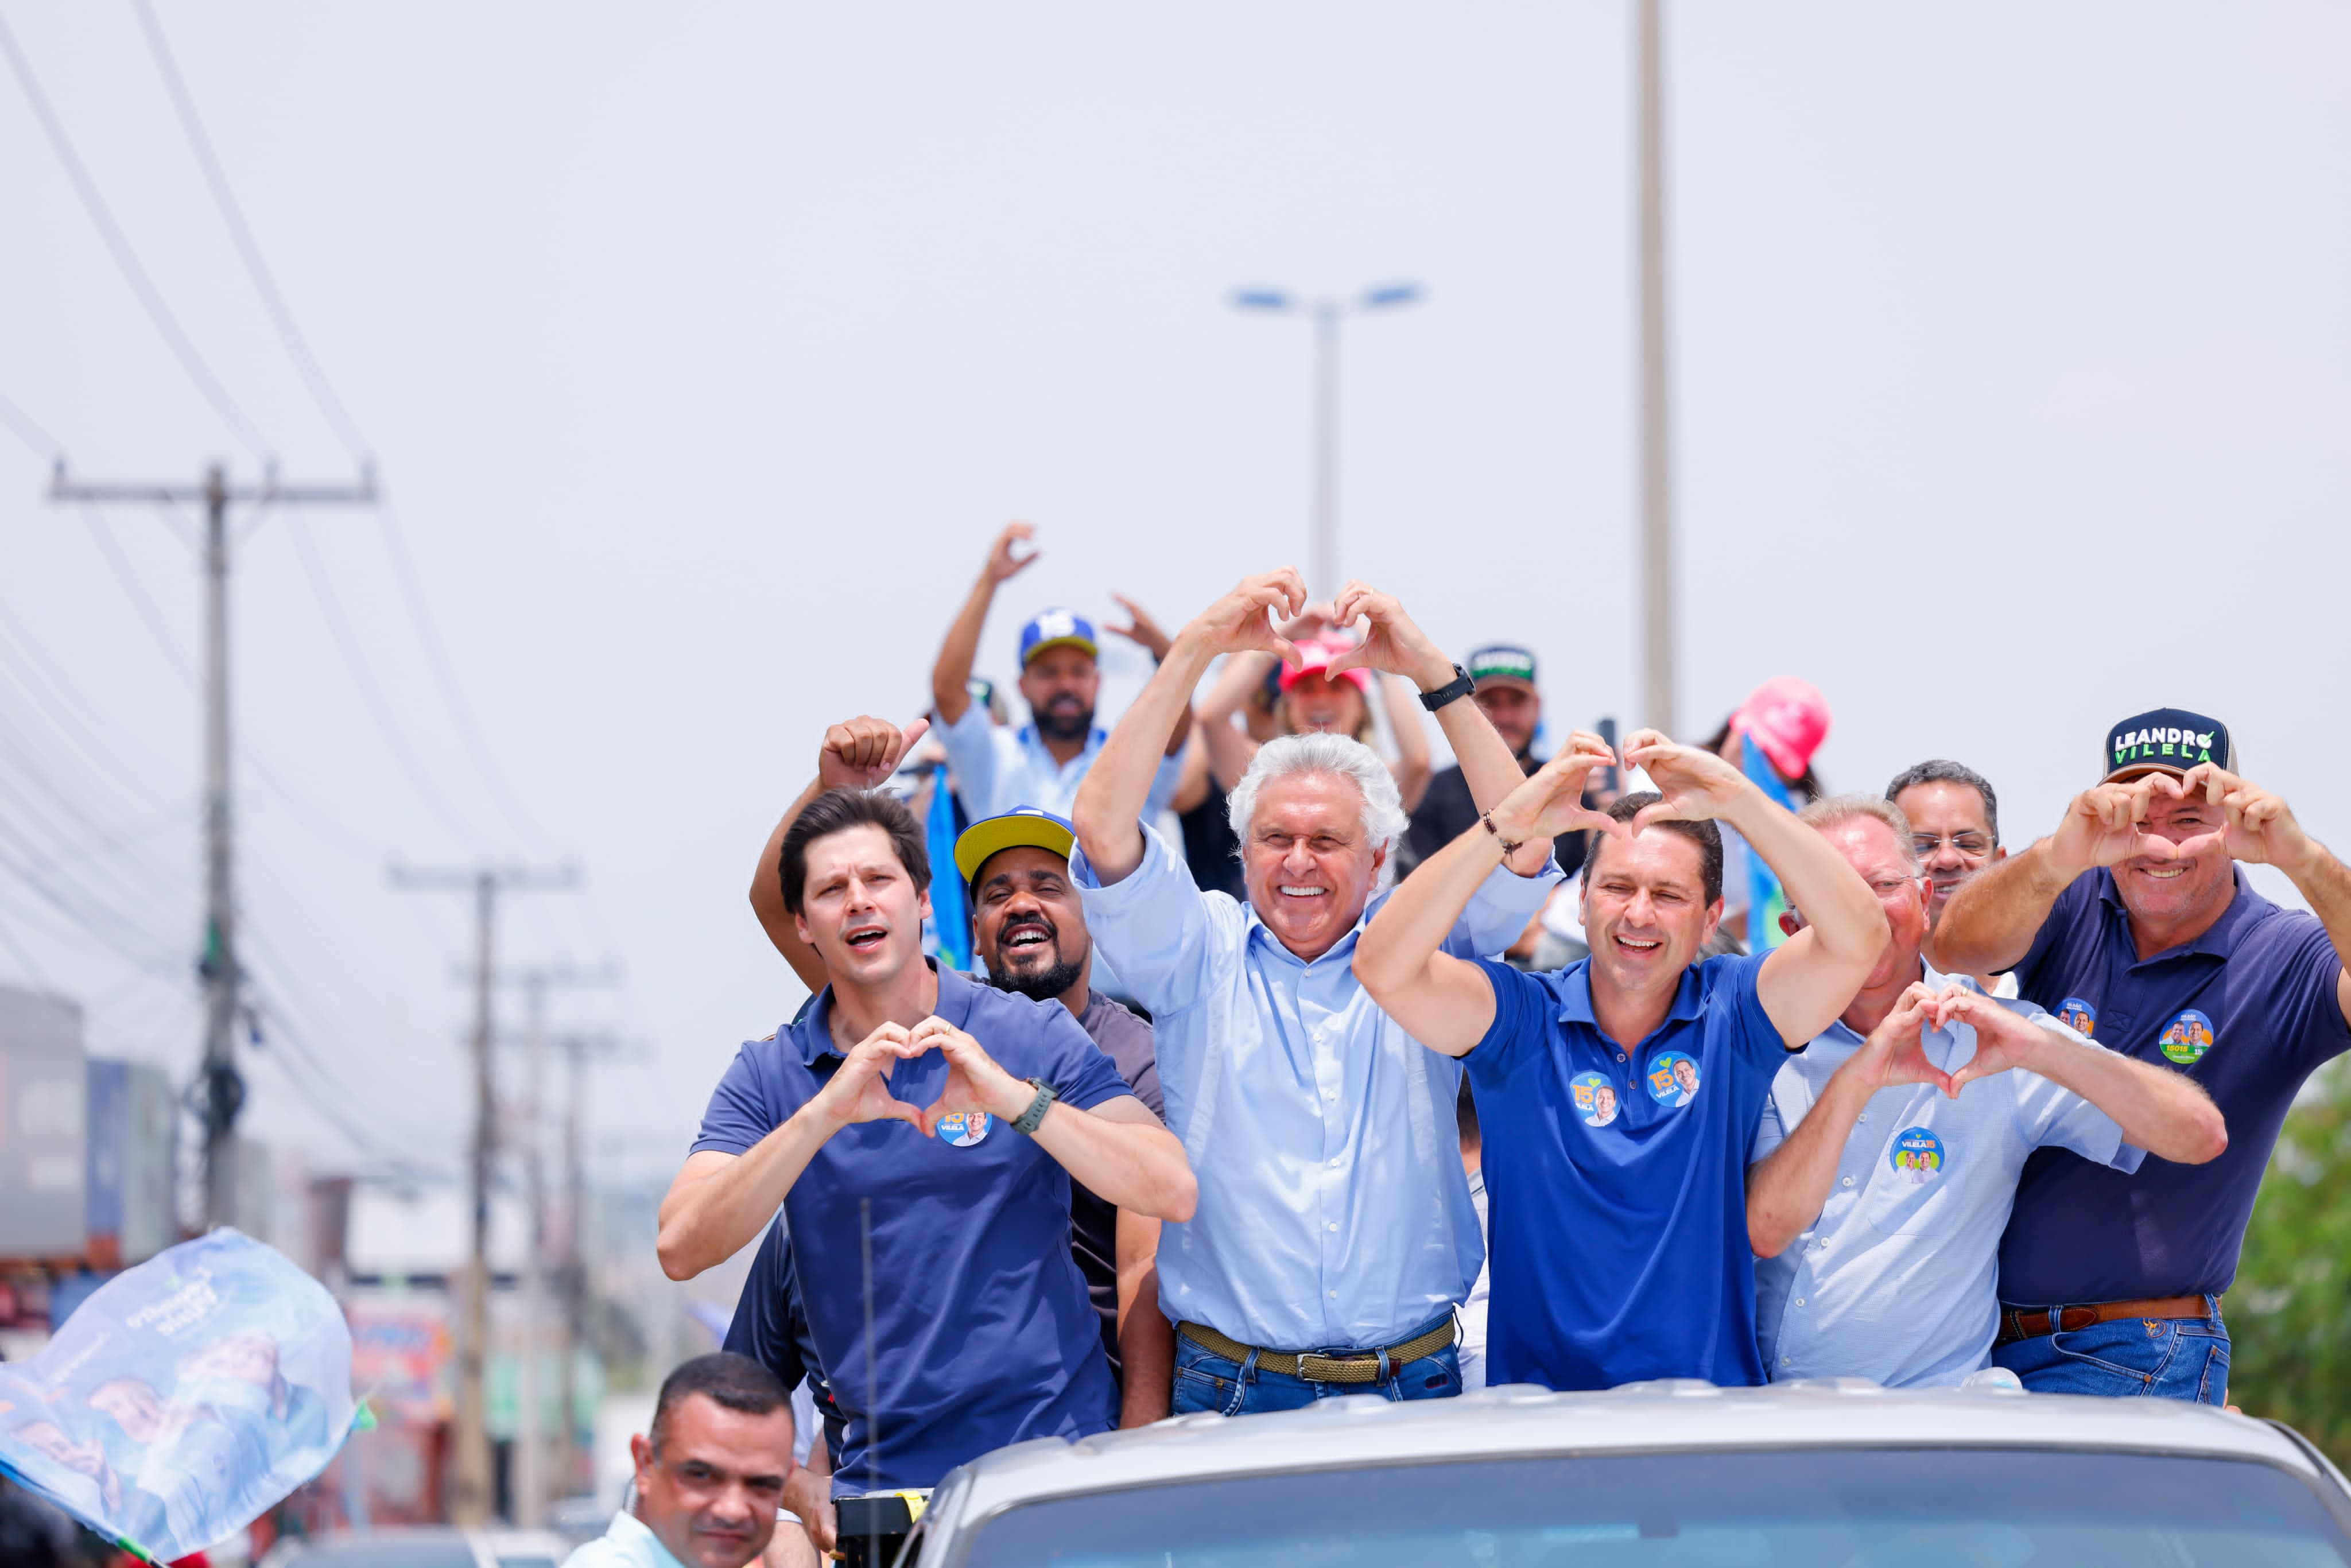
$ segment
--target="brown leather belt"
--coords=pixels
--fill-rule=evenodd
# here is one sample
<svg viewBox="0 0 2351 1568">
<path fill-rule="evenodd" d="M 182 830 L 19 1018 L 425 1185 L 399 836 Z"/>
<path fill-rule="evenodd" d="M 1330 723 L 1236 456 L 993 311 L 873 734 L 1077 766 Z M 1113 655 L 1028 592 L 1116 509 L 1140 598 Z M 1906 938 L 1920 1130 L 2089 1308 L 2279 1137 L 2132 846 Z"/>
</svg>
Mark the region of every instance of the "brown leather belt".
<svg viewBox="0 0 2351 1568">
<path fill-rule="evenodd" d="M 1421 1336 L 1390 1347 L 1343 1356 L 1269 1351 L 1239 1343 L 1206 1325 L 1186 1322 L 1176 1324 L 1177 1333 L 1217 1355 L 1239 1364 L 1254 1354 L 1258 1369 L 1311 1382 L 1355 1385 L 1381 1382 L 1381 1356 L 1385 1354 L 1388 1375 L 1393 1376 L 1405 1364 L 1437 1353 L 1456 1343 L 1458 1325 L 1450 1319 Z"/>
<path fill-rule="evenodd" d="M 2074 1332 L 2105 1322 L 2124 1320 L 2202 1320 L 2210 1314 L 2205 1297 L 2199 1294 L 2065 1307 L 2050 1310 L 2001 1309 L 1996 1346 L 2060 1332 Z"/>
</svg>

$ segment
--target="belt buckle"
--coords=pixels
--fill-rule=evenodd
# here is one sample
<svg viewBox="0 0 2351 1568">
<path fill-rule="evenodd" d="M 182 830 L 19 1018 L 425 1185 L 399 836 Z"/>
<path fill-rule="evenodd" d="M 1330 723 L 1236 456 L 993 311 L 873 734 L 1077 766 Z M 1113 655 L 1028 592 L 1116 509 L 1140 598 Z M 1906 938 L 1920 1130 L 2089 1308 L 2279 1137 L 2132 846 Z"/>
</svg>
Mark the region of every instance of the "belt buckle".
<svg viewBox="0 0 2351 1568">
<path fill-rule="evenodd" d="M 1336 1369 L 1350 1363 L 1372 1360 L 1376 1367 L 1376 1358 L 1359 1355 L 1343 1357 L 1327 1355 L 1317 1353 L 1301 1353 L 1298 1358 L 1298 1375 L 1301 1380 L 1318 1383 L 1340 1384 L 1349 1381 L 1335 1375 Z M 1329 1375 L 1318 1377 L 1307 1372 L 1307 1364 L 1310 1361 L 1319 1363 L 1328 1369 Z"/>
</svg>

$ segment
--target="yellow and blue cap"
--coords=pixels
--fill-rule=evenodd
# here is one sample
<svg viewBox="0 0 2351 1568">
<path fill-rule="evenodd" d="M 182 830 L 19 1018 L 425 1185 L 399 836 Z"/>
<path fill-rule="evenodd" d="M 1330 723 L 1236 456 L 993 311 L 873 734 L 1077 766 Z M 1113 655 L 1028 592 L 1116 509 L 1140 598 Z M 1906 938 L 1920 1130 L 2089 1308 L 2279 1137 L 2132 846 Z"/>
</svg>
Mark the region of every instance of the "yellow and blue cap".
<svg viewBox="0 0 2351 1568">
<path fill-rule="evenodd" d="M 1098 656 L 1099 651 L 1094 627 L 1087 620 L 1066 609 L 1048 609 L 1030 620 L 1020 631 L 1019 657 L 1023 670 L 1039 654 L 1054 647 L 1066 646 L 1079 647 L 1091 656 Z"/>
<path fill-rule="evenodd" d="M 978 870 L 995 854 L 1014 847 L 1040 847 L 1066 861 L 1076 843 L 1073 825 L 1064 819 L 1036 808 L 1021 808 L 975 822 L 956 840 L 954 857 L 958 873 L 967 884 L 974 880 Z"/>
</svg>

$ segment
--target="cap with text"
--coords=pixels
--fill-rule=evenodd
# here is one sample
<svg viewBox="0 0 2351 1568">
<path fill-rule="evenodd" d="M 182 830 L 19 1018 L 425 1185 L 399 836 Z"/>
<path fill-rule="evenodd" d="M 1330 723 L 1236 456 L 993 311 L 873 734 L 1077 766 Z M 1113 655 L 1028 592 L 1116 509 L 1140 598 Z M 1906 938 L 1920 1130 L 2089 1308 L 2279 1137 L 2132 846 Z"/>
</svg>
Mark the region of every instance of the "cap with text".
<svg viewBox="0 0 2351 1568">
<path fill-rule="evenodd" d="M 1516 645 L 1497 644 L 1478 648 L 1468 655 L 1465 668 L 1479 687 L 1496 685 L 1515 685 L 1532 692 L 1536 686 L 1536 660 L 1531 651 Z"/>
<path fill-rule="evenodd" d="M 1038 846 L 1067 861 L 1076 840 L 1073 825 L 1066 820 L 1036 808 L 1022 808 L 976 822 L 956 838 L 954 853 L 957 871 L 967 883 L 971 883 L 988 859 L 1008 849 Z"/>
<path fill-rule="evenodd" d="M 2233 742 L 2225 726 L 2208 716 L 2179 709 L 2161 708 L 2128 717 L 2111 727 L 2102 758 L 2103 783 L 2127 781 L 2158 770 L 2182 775 L 2199 764 L 2211 761 L 2231 773 L 2238 771 Z"/>
<path fill-rule="evenodd" d="M 1019 655 L 1023 668 L 1041 653 L 1053 648 L 1066 646 L 1080 648 L 1090 656 L 1097 656 L 1099 652 L 1095 632 L 1090 622 L 1068 610 L 1052 609 L 1040 612 L 1021 629 Z"/>
</svg>

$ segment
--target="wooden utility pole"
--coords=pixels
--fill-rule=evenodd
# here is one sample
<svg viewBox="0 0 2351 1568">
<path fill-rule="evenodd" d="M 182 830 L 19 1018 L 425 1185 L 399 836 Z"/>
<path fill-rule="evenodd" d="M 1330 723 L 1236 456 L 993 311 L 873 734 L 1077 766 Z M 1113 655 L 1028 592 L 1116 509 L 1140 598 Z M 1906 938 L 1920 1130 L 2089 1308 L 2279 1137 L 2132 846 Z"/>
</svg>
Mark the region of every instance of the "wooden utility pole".
<svg viewBox="0 0 2351 1568">
<path fill-rule="evenodd" d="M 198 967 L 205 999 L 203 1060 L 193 1094 L 203 1125 L 204 1228 L 235 1223 L 239 1216 L 234 1130 L 246 1099 L 246 1085 L 235 1061 L 235 1028 L 241 976 L 235 939 L 235 820 L 231 777 L 227 580 L 230 559 L 227 517 L 232 504 L 373 505 L 377 497 L 371 471 L 363 471 L 359 486 L 283 485 L 271 471 L 259 485 L 231 485 L 222 465 L 213 465 L 197 485 L 72 482 L 61 459 L 54 471 L 48 496 L 53 502 L 143 502 L 160 506 L 203 505 L 204 515 L 204 772 L 206 909 Z"/>
</svg>

